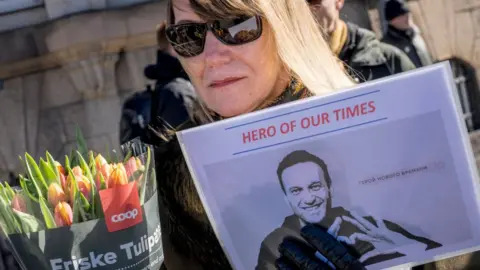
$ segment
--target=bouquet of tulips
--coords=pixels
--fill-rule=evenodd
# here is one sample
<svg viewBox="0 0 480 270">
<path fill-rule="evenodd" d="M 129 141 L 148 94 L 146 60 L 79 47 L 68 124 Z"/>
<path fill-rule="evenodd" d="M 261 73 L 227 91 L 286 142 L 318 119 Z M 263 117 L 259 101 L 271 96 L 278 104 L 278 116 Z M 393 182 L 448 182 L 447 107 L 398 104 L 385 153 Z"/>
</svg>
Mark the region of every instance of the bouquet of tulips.
<svg viewBox="0 0 480 270">
<path fill-rule="evenodd" d="M 0 184 L 0 226 L 10 241 L 17 257 L 25 269 L 69 269 L 63 262 L 70 261 L 75 266 L 75 259 L 85 257 L 95 250 L 102 250 L 98 240 L 106 241 L 101 245 L 110 247 L 106 251 L 114 249 L 107 242 L 113 244 L 118 251 L 115 255 L 117 268 L 134 265 L 144 258 L 133 259 L 126 250 L 122 253 L 122 241 L 126 243 L 149 234 L 159 234 L 158 202 L 156 196 L 155 173 L 151 148 L 137 140 L 123 146 L 124 157 L 120 158 L 116 154 L 113 159 L 88 150 L 81 134 L 77 130 L 77 149 L 65 157 L 63 165 L 47 151 L 45 156 L 36 161 L 28 152 L 20 159 L 25 169 L 25 174 L 19 175 L 20 187 L 13 187 Z M 84 269 L 95 268 L 95 260 L 89 262 L 76 261 L 77 265 L 85 265 Z M 46 245 L 60 245 L 65 245 L 56 252 Z M 91 247 L 79 251 L 78 247 L 88 242 Z M 106 261 L 96 266 L 111 266 Z M 63 244 L 68 237 L 73 240 L 68 244 Z M 39 237 L 45 239 L 43 244 L 38 241 Z M 160 244 L 156 241 L 149 250 Z M 87 242 L 85 235 L 93 235 Z M 77 235 L 84 238 L 78 240 Z"/>
</svg>

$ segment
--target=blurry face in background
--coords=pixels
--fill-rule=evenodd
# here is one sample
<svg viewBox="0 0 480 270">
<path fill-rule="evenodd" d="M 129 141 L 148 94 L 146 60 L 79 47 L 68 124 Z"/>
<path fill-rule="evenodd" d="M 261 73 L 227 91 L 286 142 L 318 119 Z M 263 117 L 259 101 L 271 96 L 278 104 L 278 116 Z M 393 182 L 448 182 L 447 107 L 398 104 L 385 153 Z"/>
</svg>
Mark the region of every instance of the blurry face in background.
<svg viewBox="0 0 480 270">
<path fill-rule="evenodd" d="M 304 163 L 299 163 L 285 169 L 282 175 L 282 182 L 284 186 L 286 198 L 294 213 L 305 222 L 310 223 L 319 223 L 326 216 L 330 203 L 330 192 L 321 167 L 315 163 L 311 162 L 306 162 Z"/>
<path fill-rule="evenodd" d="M 344 3 L 344 0 L 311 0 L 307 1 L 313 13 L 325 34 L 330 35 L 336 28 L 337 23 L 340 18 L 340 11 L 343 7 Z"/>
<path fill-rule="evenodd" d="M 411 18 L 411 14 L 410 13 L 406 13 L 406 14 L 401 15 L 391 20 L 390 23 L 392 26 L 400 30 L 407 30 L 411 28 L 412 24 Z"/>
<path fill-rule="evenodd" d="M 273 38 L 273 34 L 267 22 L 263 20 L 263 29 L 261 37 L 254 41 L 242 45 L 230 46 L 224 44 L 215 37 L 212 32 L 208 30 L 204 50 L 200 55 L 192 57 L 178 57 L 200 97 L 208 108 L 225 117 L 235 116 L 252 111 L 261 106 L 268 100 L 279 96 L 288 84 L 289 77 L 280 60 Z M 197 22 L 201 23 L 206 22 L 197 15 L 191 7 L 188 0 L 172 0 L 175 24 L 181 24 L 187 22 Z"/>
</svg>

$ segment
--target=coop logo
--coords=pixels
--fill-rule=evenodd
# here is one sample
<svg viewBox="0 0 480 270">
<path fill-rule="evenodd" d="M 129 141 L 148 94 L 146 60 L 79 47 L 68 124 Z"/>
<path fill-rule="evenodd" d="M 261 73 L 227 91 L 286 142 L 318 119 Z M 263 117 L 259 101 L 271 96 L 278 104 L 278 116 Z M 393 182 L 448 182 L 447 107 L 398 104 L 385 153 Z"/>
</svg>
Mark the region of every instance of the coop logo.
<svg viewBox="0 0 480 270">
<path fill-rule="evenodd" d="M 122 213 L 115 215 L 112 216 L 111 219 L 112 222 L 116 223 L 124 221 L 128 219 L 135 219 L 138 214 L 138 210 L 137 209 L 133 209 L 133 210 Z"/>
<path fill-rule="evenodd" d="M 105 222 L 107 226 L 107 231 L 112 232 L 127 229 L 138 224 L 143 222 L 143 214 L 142 207 L 140 203 L 136 181 L 133 181 L 128 184 L 108 189 L 100 190 L 100 197 L 103 210 L 105 214 Z"/>
</svg>

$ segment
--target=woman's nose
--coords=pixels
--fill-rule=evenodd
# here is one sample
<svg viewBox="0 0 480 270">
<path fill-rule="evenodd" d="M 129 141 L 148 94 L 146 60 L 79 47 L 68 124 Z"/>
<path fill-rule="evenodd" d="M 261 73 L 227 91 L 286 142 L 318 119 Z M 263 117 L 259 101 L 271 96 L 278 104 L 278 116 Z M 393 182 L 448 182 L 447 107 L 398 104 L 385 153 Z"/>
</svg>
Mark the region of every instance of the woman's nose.
<svg viewBox="0 0 480 270">
<path fill-rule="evenodd" d="M 223 65 L 231 61 L 231 57 L 230 52 L 227 45 L 224 44 L 215 37 L 214 34 L 209 31 L 207 34 L 205 44 L 204 50 L 205 56 L 205 60 L 208 67 L 215 67 Z"/>
</svg>

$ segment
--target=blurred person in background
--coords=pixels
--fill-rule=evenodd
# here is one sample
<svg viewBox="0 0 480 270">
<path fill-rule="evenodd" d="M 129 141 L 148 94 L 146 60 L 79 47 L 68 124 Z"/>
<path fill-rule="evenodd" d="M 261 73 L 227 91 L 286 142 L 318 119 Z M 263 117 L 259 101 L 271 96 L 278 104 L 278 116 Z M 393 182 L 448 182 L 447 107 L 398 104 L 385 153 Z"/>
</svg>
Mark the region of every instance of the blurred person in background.
<svg viewBox="0 0 480 270">
<path fill-rule="evenodd" d="M 144 75 L 149 79 L 155 81 L 155 86 L 153 90 L 149 86 L 144 92 L 136 93 L 125 101 L 122 110 L 122 115 L 120 127 L 120 140 L 121 144 L 125 143 L 139 136 L 141 140 L 147 143 L 154 143 L 157 137 L 150 129 L 165 125 L 176 127 L 187 121 L 188 117 L 186 106 L 191 103 L 195 96 L 192 85 L 174 53 L 165 36 L 165 22 L 157 26 L 157 44 L 158 46 L 156 63 L 148 66 L 144 69 Z"/>
<path fill-rule="evenodd" d="M 426 44 L 421 36 L 418 28 L 413 23 L 411 14 L 407 5 L 403 0 L 389 0 L 385 3 L 384 10 L 384 14 L 385 18 L 388 22 L 388 28 L 381 42 L 384 42 L 392 45 L 403 51 L 407 55 L 417 68 L 432 64 L 432 59 L 428 51 Z"/>
<path fill-rule="evenodd" d="M 395 47 L 381 42 L 377 39 L 375 33 L 366 29 L 361 28 L 353 23 L 343 21 L 340 17 L 340 12 L 344 5 L 345 0 L 307 0 L 307 1 L 323 32 L 333 52 L 343 63 L 350 74 L 358 82 L 373 80 L 411 70 L 416 67 L 403 52 Z"/>
</svg>

